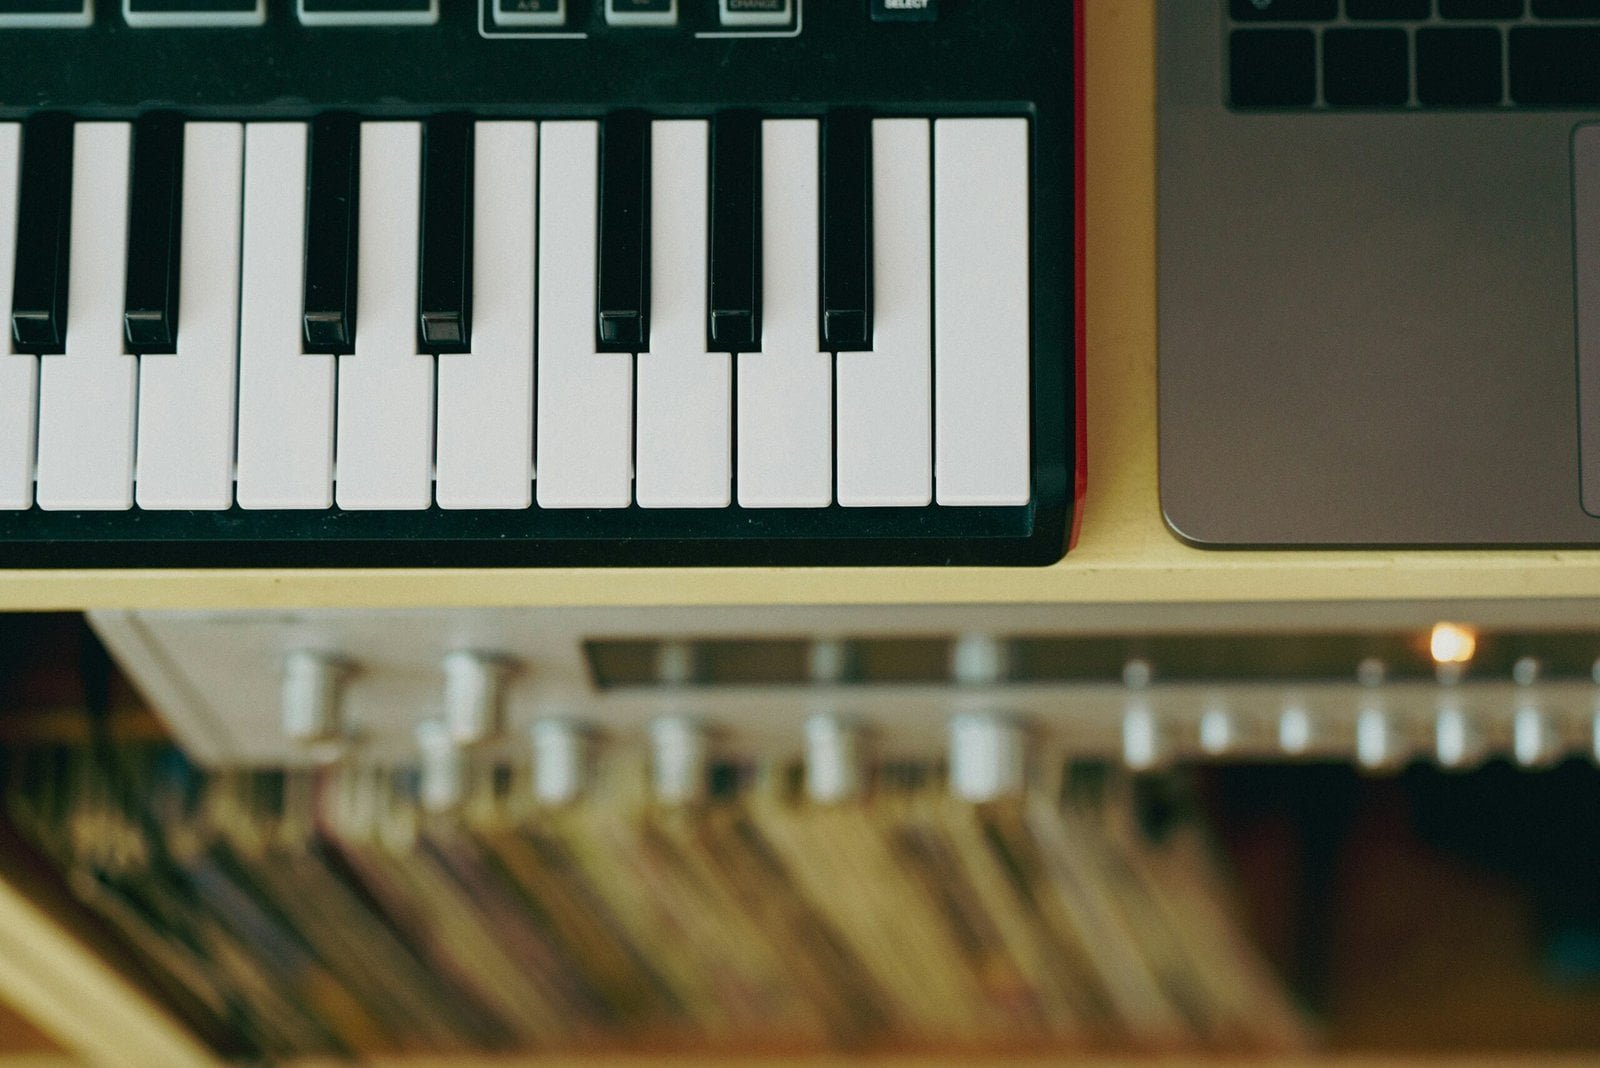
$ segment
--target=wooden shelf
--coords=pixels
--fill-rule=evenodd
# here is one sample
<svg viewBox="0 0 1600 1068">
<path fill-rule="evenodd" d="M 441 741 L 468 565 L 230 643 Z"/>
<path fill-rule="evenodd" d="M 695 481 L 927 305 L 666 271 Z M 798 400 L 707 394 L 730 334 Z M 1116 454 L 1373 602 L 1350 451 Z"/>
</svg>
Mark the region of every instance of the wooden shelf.
<svg viewBox="0 0 1600 1068">
<path fill-rule="evenodd" d="M 704 569 L 448 571 L 443 570 L 0 572 L 0 609 L 115 607 L 421 606 L 563 604 L 1098 603 L 1600 597 L 1600 551 L 1200 551 L 1182 545 L 1163 525 L 1156 489 L 1153 0 L 1090 1 L 1087 6 L 1088 120 L 1088 387 L 1089 489 L 1079 545 L 1065 561 L 1048 569 Z"/>
</svg>

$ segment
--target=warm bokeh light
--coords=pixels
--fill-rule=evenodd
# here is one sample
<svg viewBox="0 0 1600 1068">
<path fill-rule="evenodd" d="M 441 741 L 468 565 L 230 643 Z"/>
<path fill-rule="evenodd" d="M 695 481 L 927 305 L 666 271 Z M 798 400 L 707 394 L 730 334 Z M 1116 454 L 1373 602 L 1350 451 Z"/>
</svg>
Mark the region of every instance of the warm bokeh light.
<svg viewBox="0 0 1600 1068">
<path fill-rule="evenodd" d="M 1437 664 L 1464 664 L 1472 659 L 1476 648 L 1476 633 L 1471 628 L 1455 623 L 1441 622 L 1434 625 L 1430 637 L 1430 653 Z"/>
</svg>

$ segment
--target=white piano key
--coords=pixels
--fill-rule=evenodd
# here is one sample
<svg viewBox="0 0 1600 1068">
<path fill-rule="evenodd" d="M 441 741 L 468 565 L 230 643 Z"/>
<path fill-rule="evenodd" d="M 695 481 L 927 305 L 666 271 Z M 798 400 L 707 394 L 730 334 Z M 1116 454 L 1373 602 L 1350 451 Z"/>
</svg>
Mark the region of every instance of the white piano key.
<svg viewBox="0 0 1600 1068">
<path fill-rule="evenodd" d="M 706 352 L 708 245 L 708 125 L 700 121 L 654 122 L 651 134 L 652 165 L 650 350 L 637 356 L 637 429 L 636 494 L 641 507 L 727 507 L 731 494 L 731 355 Z"/>
<path fill-rule="evenodd" d="M 0 124 L 0 312 L 6 316 L 0 334 L 0 509 L 28 509 L 33 503 L 37 400 L 38 360 L 34 354 L 18 354 L 13 350 L 9 314 L 12 305 L 18 214 L 21 144 L 21 126 L 15 123 Z"/>
<path fill-rule="evenodd" d="M 596 252 L 598 209 L 598 125 L 593 122 L 549 122 L 541 125 L 539 216 L 539 311 L 537 361 L 537 501 L 542 508 L 625 508 L 632 502 L 633 354 L 596 352 Z"/>
<path fill-rule="evenodd" d="M 537 126 L 532 122 L 485 122 L 476 124 L 474 149 L 473 298 L 470 353 L 439 356 L 436 494 L 440 508 L 526 508 L 532 503 L 533 469 L 533 373 L 537 163 Z"/>
<path fill-rule="evenodd" d="M 940 119 L 934 125 L 934 323 L 936 500 L 943 505 L 1022 505 L 1030 499 L 1030 430 L 1029 373 L 1030 353 L 1028 131 L 1025 119 Z"/>
<path fill-rule="evenodd" d="M 336 356 L 302 352 L 303 272 L 308 127 L 300 123 L 254 123 L 246 126 L 239 355 L 237 503 L 247 509 L 325 509 L 332 506 Z"/>
<path fill-rule="evenodd" d="M 737 470 L 739 503 L 746 507 L 826 507 L 833 499 L 833 359 L 818 350 L 819 235 L 818 124 L 813 120 L 770 120 L 763 123 L 762 243 L 763 247 L 762 352 L 740 354 L 738 359 Z"/>
<path fill-rule="evenodd" d="M 931 208 L 931 155 L 929 121 L 918 119 L 878 119 L 872 129 L 874 334 L 872 351 L 839 353 L 836 358 L 837 428 L 836 451 L 838 501 L 843 506 L 927 506 L 932 498 Z"/>
<path fill-rule="evenodd" d="M 137 447 L 137 503 L 141 508 L 226 510 L 232 505 L 239 296 L 239 257 L 243 159 L 243 126 L 226 123 L 189 123 L 184 132 L 179 301 L 176 354 L 141 355 Z"/>
<path fill-rule="evenodd" d="M 417 301 L 422 128 L 418 122 L 372 122 L 361 125 L 360 155 L 356 331 L 353 353 L 339 356 L 335 496 L 340 508 L 354 510 L 421 510 L 432 504 L 435 363 L 432 355 L 417 352 Z"/>
<path fill-rule="evenodd" d="M 138 358 L 123 351 L 123 312 L 130 170 L 131 128 L 127 123 L 77 123 L 74 132 L 66 352 L 40 357 L 37 493 L 39 507 L 54 510 L 120 510 L 132 507 Z"/>
</svg>

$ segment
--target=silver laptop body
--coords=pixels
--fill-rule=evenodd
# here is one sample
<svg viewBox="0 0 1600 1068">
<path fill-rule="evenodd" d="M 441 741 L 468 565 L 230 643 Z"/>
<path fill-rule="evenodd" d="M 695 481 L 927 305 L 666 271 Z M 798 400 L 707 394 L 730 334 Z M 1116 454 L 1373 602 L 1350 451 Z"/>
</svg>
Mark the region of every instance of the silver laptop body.
<svg viewBox="0 0 1600 1068">
<path fill-rule="evenodd" d="M 1300 49 L 1309 30 L 1319 65 L 1352 43 L 1388 46 L 1398 39 L 1340 36 L 1341 31 L 1369 28 L 1340 0 L 1333 20 L 1270 22 L 1271 0 L 1246 0 L 1253 13 L 1228 0 L 1158 0 L 1159 401 L 1161 496 L 1168 523 L 1180 537 L 1205 546 L 1600 544 L 1600 217 L 1600 130 L 1600 107 L 1517 104 L 1508 68 L 1499 102 L 1419 107 L 1419 92 L 1439 93 L 1440 71 L 1422 66 L 1418 40 L 1455 47 L 1454 30 L 1495 30 L 1506 58 L 1518 33 L 1520 93 L 1537 98 L 1542 78 L 1580 79 L 1558 93 L 1589 93 L 1584 73 L 1550 72 L 1528 60 L 1529 41 L 1544 48 L 1547 37 L 1525 34 L 1600 24 L 1536 17 L 1537 0 L 1512 19 L 1444 19 L 1439 0 L 1428 0 L 1426 18 L 1375 23 L 1408 35 L 1404 103 L 1330 107 L 1326 95 L 1353 92 L 1320 67 L 1311 104 L 1238 106 L 1233 96 L 1265 92 L 1229 52 L 1240 31 L 1294 31 L 1281 41 Z M 1249 59 L 1274 79 L 1274 60 L 1251 38 Z"/>
</svg>

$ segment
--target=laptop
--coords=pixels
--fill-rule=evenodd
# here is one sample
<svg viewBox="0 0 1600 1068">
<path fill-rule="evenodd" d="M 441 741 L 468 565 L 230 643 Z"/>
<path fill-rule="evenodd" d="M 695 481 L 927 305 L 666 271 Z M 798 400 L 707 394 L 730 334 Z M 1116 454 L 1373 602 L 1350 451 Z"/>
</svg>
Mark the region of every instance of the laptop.
<svg viewBox="0 0 1600 1068">
<path fill-rule="evenodd" d="M 1600 543 L 1600 0 L 1158 0 L 1158 229 L 1160 486 L 1166 521 L 1179 536 L 1201 546 L 1578 546 Z"/>
</svg>

